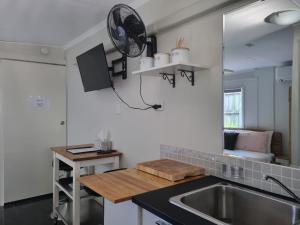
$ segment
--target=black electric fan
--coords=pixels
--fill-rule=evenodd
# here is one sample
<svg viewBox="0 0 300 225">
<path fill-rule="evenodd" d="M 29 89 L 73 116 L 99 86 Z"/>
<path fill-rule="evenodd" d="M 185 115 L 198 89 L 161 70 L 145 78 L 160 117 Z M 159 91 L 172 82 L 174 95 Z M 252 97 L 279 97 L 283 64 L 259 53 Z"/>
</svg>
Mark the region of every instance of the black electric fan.
<svg viewBox="0 0 300 225">
<path fill-rule="evenodd" d="M 110 38 L 112 42 L 116 48 L 123 56 L 123 58 L 130 57 L 132 58 L 140 56 L 144 51 L 147 45 L 147 56 L 152 58 L 157 51 L 157 45 L 155 36 L 151 36 L 147 37 L 145 26 L 141 18 L 135 10 L 129 6 L 124 4 L 116 4 L 110 11 L 107 18 L 107 28 Z M 156 110 L 161 108 L 162 106 L 158 104 L 147 104 L 142 95 L 142 78 L 140 74 L 140 96 L 143 102 L 147 106 L 146 108 L 134 107 L 130 105 L 125 101 L 121 97 L 115 89 L 116 88 L 112 87 L 117 97 L 125 104 L 130 108 L 134 109 L 143 110 L 154 109 Z"/>
<path fill-rule="evenodd" d="M 147 45 L 147 56 L 152 57 L 157 51 L 156 36 L 151 36 L 147 37 L 145 26 L 141 18 L 135 10 L 129 6 L 124 4 L 116 4 L 110 11 L 107 18 L 107 29 L 111 40 L 118 51 L 124 55 L 128 57 L 136 57 L 140 56 L 143 52 Z"/>
</svg>

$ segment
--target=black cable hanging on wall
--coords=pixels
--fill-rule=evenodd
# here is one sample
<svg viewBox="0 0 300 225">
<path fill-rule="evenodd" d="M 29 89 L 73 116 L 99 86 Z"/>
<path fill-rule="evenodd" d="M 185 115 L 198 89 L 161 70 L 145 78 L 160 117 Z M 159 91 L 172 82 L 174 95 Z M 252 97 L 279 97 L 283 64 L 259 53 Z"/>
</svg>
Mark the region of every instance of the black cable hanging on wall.
<svg viewBox="0 0 300 225">
<path fill-rule="evenodd" d="M 116 90 L 112 84 L 112 88 L 115 94 L 119 99 L 122 103 L 123 103 L 129 108 L 136 110 L 141 110 L 143 111 L 151 109 L 157 110 L 161 108 L 162 106 L 159 104 L 154 104 L 152 105 L 148 103 L 144 100 L 144 98 L 142 94 L 142 75 L 140 74 L 139 91 L 140 97 L 142 100 L 142 101 L 147 107 L 144 108 L 131 106 L 131 105 L 126 102 L 119 94 Z"/>
</svg>

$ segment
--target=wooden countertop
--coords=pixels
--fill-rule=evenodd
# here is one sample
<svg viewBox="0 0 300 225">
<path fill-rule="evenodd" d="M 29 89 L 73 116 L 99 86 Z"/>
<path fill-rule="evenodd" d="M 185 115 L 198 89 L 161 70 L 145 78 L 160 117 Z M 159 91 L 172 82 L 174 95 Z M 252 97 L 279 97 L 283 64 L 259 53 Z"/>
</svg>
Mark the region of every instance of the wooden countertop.
<svg viewBox="0 0 300 225">
<path fill-rule="evenodd" d="M 97 159 L 104 158 L 112 157 L 117 156 L 121 156 L 122 154 L 121 152 L 117 151 L 112 153 L 106 154 L 99 154 L 95 152 L 86 153 L 78 154 L 73 154 L 68 152 L 67 149 L 67 148 L 84 147 L 94 147 L 94 145 L 92 144 L 87 144 L 83 145 L 65 146 L 53 147 L 49 148 L 54 152 L 63 156 L 72 161 L 81 161 Z"/>
<path fill-rule="evenodd" d="M 96 175 L 88 176 L 78 178 L 81 183 L 100 195 L 114 203 L 122 202 L 128 200 L 137 195 L 151 191 L 170 186 L 198 179 L 205 176 L 200 176 L 192 177 L 176 182 L 169 181 L 165 179 L 143 172 L 133 168 L 130 169 L 122 170 L 113 172 L 100 174 Z"/>
</svg>

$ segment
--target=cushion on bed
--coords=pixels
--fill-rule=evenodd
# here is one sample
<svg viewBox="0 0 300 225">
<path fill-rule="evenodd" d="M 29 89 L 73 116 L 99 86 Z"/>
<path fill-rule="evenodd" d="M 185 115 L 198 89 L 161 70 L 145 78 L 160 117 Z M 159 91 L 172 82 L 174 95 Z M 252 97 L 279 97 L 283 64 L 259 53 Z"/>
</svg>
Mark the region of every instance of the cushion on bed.
<svg viewBox="0 0 300 225">
<path fill-rule="evenodd" d="M 239 133 L 233 132 L 224 132 L 224 148 L 230 150 L 234 150 L 236 145 L 237 140 Z"/>
<path fill-rule="evenodd" d="M 235 149 L 252 151 L 264 153 L 268 152 L 267 149 L 269 134 L 265 132 L 256 132 L 252 131 L 254 132 L 247 132 L 243 133 L 243 132 L 238 135 L 237 142 L 235 148 Z"/>
<path fill-rule="evenodd" d="M 272 139 L 274 131 L 270 130 L 269 131 L 265 131 L 268 135 L 267 150 L 268 153 L 271 153 L 271 147 Z"/>
</svg>

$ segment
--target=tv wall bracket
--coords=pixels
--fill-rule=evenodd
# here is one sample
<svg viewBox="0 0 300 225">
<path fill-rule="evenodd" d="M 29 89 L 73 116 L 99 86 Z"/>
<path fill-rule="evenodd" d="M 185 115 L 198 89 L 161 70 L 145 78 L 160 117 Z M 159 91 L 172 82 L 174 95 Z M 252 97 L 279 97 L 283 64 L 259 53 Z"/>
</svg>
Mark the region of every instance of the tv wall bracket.
<svg viewBox="0 0 300 225">
<path fill-rule="evenodd" d="M 194 71 L 185 70 L 181 69 L 178 69 L 178 71 L 182 77 L 186 77 L 189 82 L 190 82 L 193 87 L 194 85 Z M 164 80 L 168 80 L 168 81 L 172 86 L 174 89 L 176 85 L 176 82 L 175 73 L 171 73 L 161 72 L 160 74 Z"/>
<path fill-rule="evenodd" d="M 111 76 L 114 77 L 118 76 L 122 76 L 122 79 L 126 79 L 127 77 L 127 56 L 125 55 L 121 55 L 123 56 L 117 59 L 113 60 L 112 61 L 112 65 L 113 66 L 109 67 L 109 71 L 111 72 Z M 120 65 L 121 63 L 121 70 L 117 71 L 119 70 L 116 69 L 117 65 Z"/>
</svg>

